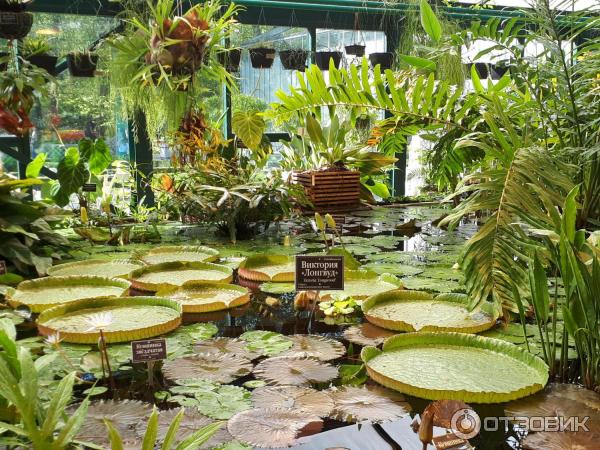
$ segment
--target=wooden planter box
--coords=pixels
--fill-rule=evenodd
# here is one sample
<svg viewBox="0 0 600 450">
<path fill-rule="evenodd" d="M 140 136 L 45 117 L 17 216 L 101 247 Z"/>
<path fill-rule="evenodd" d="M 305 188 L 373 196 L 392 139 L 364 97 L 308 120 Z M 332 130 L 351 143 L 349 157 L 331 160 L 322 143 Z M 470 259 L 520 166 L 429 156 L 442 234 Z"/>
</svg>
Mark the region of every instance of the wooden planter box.
<svg viewBox="0 0 600 450">
<path fill-rule="evenodd" d="M 293 172 L 292 181 L 303 186 L 308 198 L 312 203 L 316 211 L 343 210 L 349 210 L 358 206 L 360 202 L 360 172 L 356 171 L 342 170 L 337 171 L 331 170 L 326 171 L 317 171 Z"/>
</svg>

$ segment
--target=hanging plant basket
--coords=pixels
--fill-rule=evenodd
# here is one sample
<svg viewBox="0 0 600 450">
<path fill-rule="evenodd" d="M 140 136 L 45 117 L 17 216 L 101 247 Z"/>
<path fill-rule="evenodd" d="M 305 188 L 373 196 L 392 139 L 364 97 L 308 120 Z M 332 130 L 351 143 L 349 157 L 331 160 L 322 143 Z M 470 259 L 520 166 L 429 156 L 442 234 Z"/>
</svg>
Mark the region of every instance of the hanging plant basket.
<svg viewBox="0 0 600 450">
<path fill-rule="evenodd" d="M 32 3 L 32 0 L 10 1 L 12 0 L 0 0 L 0 12 L 22 12 L 26 10 L 30 3 Z"/>
<path fill-rule="evenodd" d="M 24 38 L 30 32 L 33 22 L 33 16 L 31 13 L 23 12 L 12 12 L 0 11 L 0 38 L 11 40 Z"/>
<path fill-rule="evenodd" d="M 221 64 L 225 67 L 228 72 L 238 72 L 239 70 L 241 59 L 241 49 L 233 49 L 226 52 L 219 54 L 219 59 Z"/>
<path fill-rule="evenodd" d="M 266 48 L 262 47 L 260 48 L 253 48 L 249 50 L 250 54 L 251 63 L 253 68 L 264 69 L 272 68 L 271 67 L 273 64 L 275 58 L 276 50 L 273 48 Z"/>
<path fill-rule="evenodd" d="M 506 65 L 491 65 L 490 69 L 491 73 L 491 77 L 493 80 L 497 80 L 503 77 L 509 69 L 510 68 Z"/>
<path fill-rule="evenodd" d="M 303 71 L 306 67 L 306 63 L 308 56 L 308 51 L 299 49 L 295 49 L 291 50 L 286 50 L 279 52 L 281 62 L 285 70 L 298 70 Z"/>
<path fill-rule="evenodd" d="M 361 57 L 365 55 L 365 51 L 366 47 L 365 45 L 357 44 L 353 44 L 351 45 L 345 46 L 345 51 L 347 55 L 351 55 L 359 57 Z"/>
<path fill-rule="evenodd" d="M 94 53 L 69 53 L 67 57 L 68 66 L 70 74 L 75 77 L 93 77 L 95 73 L 98 61 L 98 55 Z"/>
<path fill-rule="evenodd" d="M 36 55 L 32 55 L 25 58 L 29 63 L 39 68 L 43 69 L 51 75 L 54 76 L 56 75 L 56 68 L 58 57 L 46 54 L 38 54 Z"/>
<path fill-rule="evenodd" d="M 351 170 L 332 170 L 317 170 L 301 172 L 294 172 L 292 178 L 293 182 L 302 185 L 315 210 L 320 211 L 326 211 L 332 208 L 338 209 L 342 208 L 350 210 L 359 205 L 360 201 L 360 172 Z"/>
<path fill-rule="evenodd" d="M 330 65 L 330 60 L 333 60 L 334 65 L 337 69 L 340 66 L 342 57 L 342 52 L 338 51 L 325 51 L 321 52 L 315 52 L 315 62 L 318 67 L 322 70 L 328 70 Z"/>
<path fill-rule="evenodd" d="M 489 74 L 488 64 L 486 63 L 471 63 L 473 64 L 468 64 L 468 73 L 470 74 L 471 67 L 475 65 L 475 69 L 480 79 L 484 79 L 488 78 Z"/>
<path fill-rule="evenodd" d="M 372 53 L 369 55 L 369 59 L 372 66 L 380 65 L 381 69 L 385 70 L 387 69 L 391 69 L 394 59 L 394 54 L 390 52 L 382 52 L 380 53 Z"/>
</svg>

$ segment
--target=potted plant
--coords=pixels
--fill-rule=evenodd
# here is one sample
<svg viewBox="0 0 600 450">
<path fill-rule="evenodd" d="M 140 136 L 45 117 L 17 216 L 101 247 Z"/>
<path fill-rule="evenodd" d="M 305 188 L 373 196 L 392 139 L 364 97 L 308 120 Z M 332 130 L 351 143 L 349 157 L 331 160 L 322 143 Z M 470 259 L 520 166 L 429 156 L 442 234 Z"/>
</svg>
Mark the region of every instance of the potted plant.
<svg viewBox="0 0 600 450">
<path fill-rule="evenodd" d="M 67 55 L 67 61 L 70 74 L 75 77 L 94 77 L 98 62 L 98 56 L 96 53 L 88 52 L 72 52 Z"/>
<path fill-rule="evenodd" d="M 315 53 L 315 64 L 322 70 L 328 70 L 330 65 L 330 60 L 333 60 L 333 63 L 336 68 L 339 68 L 343 54 L 339 51 L 321 51 Z"/>
<path fill-rule="evenodd" d="M 221 64 L 225 67 L 228 72 L 235 72 L 239 71 L 240 61 L 241 63 L 241 49 L 230 49 L 219 54 L 219 60 Z"/>
<path fill-rule="evenodd" d="M 474 66 L 479 78 L 483 79 L 488 78 L 489 74 L 489 68 L 487 63 L 477 62 L 479 63 L 473 63 L 467 64 L 468 73 L 470 74 L 471 67 Z"/>
<path fill-rule="evenodd" d="M 370 53 L 369 58 L 370 62 L 373 67 L 380 65 L 381 69 L 386 70 L 384 69 L 389 69 L 392 67 L 394 59 L 394 54 L 391 52 L 380 52 L 376 53 Z"/>
<path fill-rule="evenodd" d="M 55 56 L 49 54 L 52 48 L 47 39 L 43 38 L 28 38 L 23 41 L 21 48 L 21 54 L 23 58 L 31 64 L 46 71 L 52 76 L 56 75 L 56 66 L 58 58 Z"/>
<path fill-rule="evenodd" d="M 501 61 L 497 64 L 492 64 L 490 67 L 491 77 L 493 80 L 497 80 L 501 78 L 509 69 L 509 65 L 508 61 Z"/>
<path fill-rule="evenodd" d="M 353 44 L 345 46 L 345 51 L 347 55 L 351 55 L 359 57 L 361 57 L 365 55 L 365 51 L 366 47 L 364 44 Z"/>
<path fill-rule="evenodd" d="M 283 50 L 279 52 L 280 59 L 284 69 L 289 70 L 298 70 L 303 71 L 306 67 L 306 63 L 308 56 L 308 51 L 300 49 L 290 49 L 288 50 Z"/>
<path fill-rule="evenodd" d="M 258 47 L 249 49 L 251 62 L 253 68 L 263 69 L 267 69 L 272 67 L 275 57 L 276 51 L 274 48 L 262 47 Z"/>
<path fill-rule="evenodd" d="M 11 40 L 16 39 L 20 39 L 26 36 L 31 29 L 33 22 L 33 16 L 30 12 L 25 12 L 26 7 L 31 3 L 31 0 L 0 0 L 0 38 Z"/>
</svg>

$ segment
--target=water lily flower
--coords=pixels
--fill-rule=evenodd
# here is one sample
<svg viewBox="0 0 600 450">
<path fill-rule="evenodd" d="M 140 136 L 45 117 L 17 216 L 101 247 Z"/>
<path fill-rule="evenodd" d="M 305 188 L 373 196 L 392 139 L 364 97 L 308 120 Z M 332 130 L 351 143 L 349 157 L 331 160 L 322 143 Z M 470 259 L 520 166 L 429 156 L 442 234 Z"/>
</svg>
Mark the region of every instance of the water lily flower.
<svg viewBox="0 0 600 450">
<path fill-rule="evenodd" d="M 114 321 L 113 316 L 111 312 L 103 312 L 101 313 L 93 314 L 89 316 L 85 319 L 90 326 L 91 327 L 85 331 L 88 332 L 94 330 L 101 330 L 111 325 Z"/>
<path fill-rule="evenodd" d="M 48 336 L 47 337 L 44 341 L 47 345 L 51 346 L 55 346 L 59 344 L 63 339 L 60 337 L 60 333 L 58 330 L 57 332 Z"/>
</svg>

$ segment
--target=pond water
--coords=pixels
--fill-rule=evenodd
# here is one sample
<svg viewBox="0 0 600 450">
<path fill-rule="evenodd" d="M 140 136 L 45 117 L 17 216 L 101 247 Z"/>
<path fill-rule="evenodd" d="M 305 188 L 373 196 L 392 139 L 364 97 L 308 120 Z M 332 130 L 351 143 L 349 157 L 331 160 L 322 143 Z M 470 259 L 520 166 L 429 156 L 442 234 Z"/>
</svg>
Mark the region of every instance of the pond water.
<svg viewBox="0 0 600 450">
<path fill-rule="evenodd" d="M 453 267 L 464 243 L 477 229 L 476 223 L 465 222 L 452 231 L 443 230 L 430 224 L 448 210 L 442 206 L 410 206 L 406 207 L 379 207 L 336 218 L 344 245 L 365 266 L 380 273 L 391 273 L 400 278 L 407 289 L 426 290 L 435 293 L 464 292 L 460 272 Z M 213 336 L 236 337 L 250 330 L 264 330 L 284 334 L 317 334 L 342 341 L 348 349 L 348 355 L 335 363 L 358 368 L 360 364 L 360 346 L 348 342 L 343 335 L 344 329 L 363 320 L 360 316 L 333 319 L 325 316 L 317 307 L 299 311 L 294 306 L 294 292 L 276 295 L 253 290 L 250 304 L 232 310 L 205 314 L 184 314 L 184 326 L 167 337 L 169 357 L 188 355 L 199 340 Z M 228 264 L 236 264 L 237 258 L 259 253 L 294 255 L 321 252 L 325 246 L 320 235 L 314 232 L 308 217 L 301 221 L 281 223 L 251 241 L 242 241 L 234 245 L 215 235 L 213 231 L 203 226 L 174 224 L 161 228 L 164 244 L 203 244 L 217 249 Z M 412 408 L 411 417 L 381 426 L 335 430 L 349 424 L 329 419 L 325 421 L 325 430 L 333 430 L 313 442 L 308 438 L 302 449 L 320 449 L 342 445 L 349 435 L 372 443 L 351 447 L 363 450 L 372 449 L 421 448 L 417 435 L 410 427 L 411 418 L 422 412 L 429 401 L 406 396 Z M 162 407 L 172 407 L 177 405 L 165 397 L 170 385 L 158 372 L 153 390 L 146 387 L 147 375 L 143 367 L 128 365 L 130 347 L 125 344 L 109 346 L 109 353 L 114 367 L 118 367 L 116 378 L 120 397 L 150 401 L 162 398 Z M 113 248 L 83 244 L 72 253 L 76 259 L 95 258 L 123 258 L 157 244 L 139 244 Z M 519 448 L 519 432 L 511 427 L 482 433 L 470 442 L 479 448 L 492 449 Z M 89 380 L 101 374 L 98 364 L 98 354 L 88 346 L 62 345 L 71 359 L 90 371 Z M 473 405 L 481 418 L 503 416 L 504 405 Z M 524 347 L 526 342 L 522 336 L 498 327 L 488 332 Z M 254 379 L 250 374 L 231 383 L 240 386 Z M 374 435 L 383 442 L 372 448 Z M 415 224 L 415 228 L 397 226 L 405 223 Z M 30 337 L 32 348 L 40 340 Z M 499 377 L 512 375 L 499 373 Z"/>
</svg>

